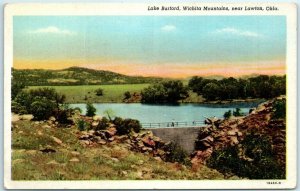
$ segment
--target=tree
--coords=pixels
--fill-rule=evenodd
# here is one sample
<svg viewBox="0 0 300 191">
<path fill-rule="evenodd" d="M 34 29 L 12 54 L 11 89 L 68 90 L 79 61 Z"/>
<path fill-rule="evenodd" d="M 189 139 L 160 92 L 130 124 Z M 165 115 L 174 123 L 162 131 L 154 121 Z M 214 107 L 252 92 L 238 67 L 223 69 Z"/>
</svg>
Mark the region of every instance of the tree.
<svg viewBox="0 0 300 191">
<path fill-rule="evenodd" d="M 87 102 L 86 108 L 87 112 L 86 110 L 86 116 L 92 117 L 95 116 L 96 112 L 96 108 L 92 105 L 94 104 L 88 103 Z"/>
<path fill-rule="evenodd" d="M 223 117 L 226 119 L 229 119 L 232 115 L 231 110 L 228 110 L 228 111 L 224 113 Z"/>
<path fill-rule="evenodd" d="M 175 80 L 170 80 L 172 81 L 168 81 L 151 85 L 148 87 L 142 90 L 141 94 L 142 96 L 142 100 L 141 98 L 142 103 L 175 103 L 182 99 L 186 98 L 188 95 L 187 87 L 185 87 L 181 81 Z"/>
<path fill-rule="evenodd" d="M 19 93 L 25 88 L 25 87 L 24 83 L 20 82 L 17 82 L 12 80 L 11 89 L 11 98 L 13 101 L 18 94 Z"/>
<path fill-rule="evenodd" d="M 220 91 L 220 86 L 217 84 L 212 82 L 207 84 L 206 84 L 203 89 L 203 97 L 207 100 L 208 100 L 212 101 L 217 99 Z"/>
</svg>

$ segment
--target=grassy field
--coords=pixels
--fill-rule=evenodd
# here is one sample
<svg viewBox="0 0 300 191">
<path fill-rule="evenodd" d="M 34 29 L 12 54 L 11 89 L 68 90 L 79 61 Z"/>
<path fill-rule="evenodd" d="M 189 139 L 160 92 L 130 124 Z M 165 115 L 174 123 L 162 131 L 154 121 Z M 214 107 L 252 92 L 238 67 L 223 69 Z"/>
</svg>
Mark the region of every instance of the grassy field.
<svg viewBox="0 0 300 191">
<path fill-rule="evenodd" d="M 124 84 L 120 85 L 93 85 L 71 86 L 30 86 L 29 89 L 34 89 L 44 87 L 56 88 L 57 92 L 66 95 L 66 103 L 85 103 L 89 102 L 94 103 L 122 103 L 124 98 L 124 94 L 127 90 L 132 94 L 135 92 L 140 93 L 142 89 L 147 87 L 151 84 Z M 191 91 L 189 91 L 189 97 L 182 101 L 188 103 L 200 103 L 204 101 L 202 97 Z M 95 90 L 99 88 L 103 89 L 103 96 L 96 96 Z"/>
<path fill-rule="evenodd" d="M 124 97 L 124 92 L 128 91 L 132 94 L 135 92 L 139 93 L 141 90 L 150 85 L 148 84 L 124 84 L 120 85 L 94 85 L 72 86 L 30 86 L 29 89 L 39 88 L 42 87 L 49 87 L 54 88 L 60 93 L 66 95 L 66 102 L 69 103 L 85 103 L 89 102 L 94 103 L 119 103 L 123 101 Z M 103 89 L 103 95 L 98 97 L 94 91 L 99 88 Z"/>
<path fill-rule="evenodd" d="M 167 162 L 159 161 L 148 155 L 134 152 L 128 149 L 126 143 L 122 144 L 111 144 L 101 145 L 94 147 L 84 147 L 80 142 L 76 136 L 78 132 L 77 127 L 67 128 L 48 127 L 47 122 L 42 122 L 37 124 L 33 121 L 21 121 L 14 122 L 14 127 L 12 133 L 12 180 L 119 180 L 123 179 L 136 180 L 146 180 L 150 179 L 154 180 L 163 179 L 192 179 L 196 180 L 207 179 L 224 179 L 223 175 L 217 171 L 204 166 L 196 171 L 189 167 Z M 49 148 L 55 150 L 52 152 L 44 153 L 39 150 Z M 60 144 L 54 141 L 53 137 L 62 141 Z"/>
</svg>

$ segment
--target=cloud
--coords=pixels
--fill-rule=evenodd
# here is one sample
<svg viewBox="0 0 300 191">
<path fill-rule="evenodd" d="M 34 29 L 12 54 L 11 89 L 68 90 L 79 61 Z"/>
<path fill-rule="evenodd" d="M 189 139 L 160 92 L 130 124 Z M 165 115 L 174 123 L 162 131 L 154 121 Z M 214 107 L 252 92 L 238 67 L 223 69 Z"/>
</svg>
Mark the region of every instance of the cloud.
<svg viewBox="0 0 300 191">
<path fill-rule="evenodd" d="M 35 30 L 29 31 L 29 33 L 38 34 L 57 34 L 68 35 L 72 35 L 76 34 L 75 32 L 64 29 L 61 29 L 55 26 L 49 26 L 45 28 L 40 28 Z"/>
<path fill-rule="evenodd" d="M 162 29 L 160 30 L 168 32 L 176 30 L 176 26 L 172 25 L 166 25 L 160 28 Z"/>
<path fill-rule="evenodd" d="M 240 36 L 251 37 L 262 37 L 262 35 L 255 32 L 245 30 L 241 30 L 234 28 L 226 27 L 228 28 L 224 28 L 216 30 L 215 32 L 221 34 L 219 33 L 231 34 Z"/>
</svg>

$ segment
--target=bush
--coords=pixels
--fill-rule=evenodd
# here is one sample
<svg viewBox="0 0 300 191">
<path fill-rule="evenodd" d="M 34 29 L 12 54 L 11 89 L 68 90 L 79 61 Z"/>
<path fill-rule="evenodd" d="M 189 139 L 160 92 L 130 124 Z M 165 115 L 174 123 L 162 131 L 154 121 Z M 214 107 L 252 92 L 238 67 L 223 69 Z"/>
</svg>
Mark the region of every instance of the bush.
<svg viewBox="0 0 300 191">
<path fill-rule="evenodd" d="M 11 89 L 11 99 L 14 100 L 15 98 L 22 90 L 23 88 L 24 90 L 25 86 L 22 82 L 16 82 L 12 80 Z"/>
<path fill-rule="evenodd" d="M 285 119 L 286 117 L 286 100 L 284 99 L 280 100 L 278 100 L 274 103 L 273 110 L 272 118 L 275 119 Z"/>
<path fill-rule="evenodd" d="M 105 117 L 103 117 L 99 122 L 99 123 L 96 128 L 95 130 L 104 130 L 108 128 L 109 126 L 109 120 Z"/>
<path fill-rule="evenodd" d="M 130 119 L 123 119 L 119 117 L 117 117 L 113 120 L 113 124 L 115 124 L 117 130 L 117 134 L 120 135 L 125 135 L 130 133 L 131 131 L 138 132 L 140 131 L 142 127 L 141 126 L 138 120 Z"/>
<path fill-rule="evenodd" d="M 126 91 L 124 94 L 124 99 L 128 99 L 131 98 L 131 95 L 129 91 Z"/>
<path fill-rule="evenodd" d="M 82 113 L 82 109 L 78 107 L 76 107 L 72 110 L 77 111 L 79 111 L 79 113 Z"/>
<path fill-rule="evenodd" d="M 170 144 L 165 145 L 164 151 L 165 149 L 166 153 L 166 161 L 169 162 L 176 162 L 181 163 L 185 165 L 190 165 L 190 160 L 188 155 L 186 151 L 183 150 L 181 146 L 176 143 L 172 142 L 168 143 Z"/>
<path fill-rule="evenodd" d="M 87 111 L 86 112 L 86 116 L 92 117 L 95 116 L 96 112 L 96 108 L 92 105 L 94 104 L 88 103 L 87 103 L 86 107 Z"/>
<path fill-rule="evenodd" d="M 54 115 L 55 108 L 55 103 L 50 100 L 49 100 L 44 97 L 35 97 L 35 98 L 31 105 L 30 106 L 31 113 L 34 117 L 34 119 L 38 120 L 42 120 L 47 119 L 51 116 Z"/>
<path fill-rule="evenodd" d="M 95 90 L 96 95 L 99 96 L 103 96 L 103 89 L 101 88 L 99 88 Z"/>
<path fill-rule="evenodd" d="M 80 131 L 84 131 L 86 129 L 86 125 L 87 125 L 85 121 L 81 119 L 81 121 L 80 119 L 77 123 L 77 127 Z"/>
<path fill-rule="evenodd" d="M 236 108 L 236 109 L 237 110 L 233 111 L 233 115 L 236 117 L 245 115 L 242 113 L 240 108 Z"/>
<path fill-rule="evenodd" d="M 216 169 L 223 173 L 234 174 L 241 177 L 246 177 L 250 179 L 285 179 L 285 167 L 279 165 L 275 157 L 272 149 L 271 140 L 266 136 L 259 135 L 258 133 L 251 132 L 250 134 L 246 135 L 245 139 L 241 142 L 242 148 L 239 148 L 238 145 L 233 146 L 220 150 L 215 151 L 207 162 L 208 166 Z M 252 160 L 247 160 L 241 157 L 241 153 L 245 156 Z"/>
<path fill-rule="evenodd" d="M 60 109 L 60 105 L 64 103 L 65 97 L 64 95 L 61 95 L 56 92 L 55 89 L 51 88 L 40 88 L 36 89 L 33 89 L 28 91 L 22 90 L 24 91 L 19 92 L 12 103 L 12 109 L 14 112 L 22 114 L 29 113 L 33 114 L 35 120 L 45 120 L 49 118 L 51 116 L 56 114 Z"/>
<path fill-rule="evenodd" d="M 232 115 L 231 110 L 228 110 L 228 111 L 224 113 L 223 117 L 226 119 L 229 119 Z"/>
</svg>

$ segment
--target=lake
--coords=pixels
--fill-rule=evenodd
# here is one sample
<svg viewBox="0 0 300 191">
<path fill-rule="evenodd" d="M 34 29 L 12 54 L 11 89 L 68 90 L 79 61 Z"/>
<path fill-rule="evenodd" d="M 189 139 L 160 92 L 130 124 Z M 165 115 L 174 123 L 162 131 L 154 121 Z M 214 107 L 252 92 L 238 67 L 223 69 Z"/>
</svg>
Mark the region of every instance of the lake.
<svg viewBox="0 0 300 191">
<path fill-rule="evenodd" d="M 139 120 L 145 126 L 146 123 L 166 123 L 165 126 L 170 125 L 169 122 L 180 122 L 179 126 L 187 123 L 191 124 L 188 126 L 194 126 L 196 122 L 202 123 L 206 117 L 212 117 L 223 118 L 224 113 L 229 110 L 235 110 L 235 108 L 240 108 L 243 113 L 248 114 L 250 108 L 256 107 L 256 106 L 263 101 L 258 101 L 254 102 L 244 102 L 240 103 L 220 104 L 195 104 L 189 103 L 174 105 L 153 105 L 137 103 L 132 103 L 128 104 L 124 103 L 99 103 L 93 104 L 97 111 L 97 115 L 106 116 L 103 111 L 109 110 L 113 111 L 113 115 L 124 118 L 130 118 Z M 82 113 L 85 114 L 86 112 L 86 104 L 69 104 L 73 108 L 78 107 L 82 109 Z"/>
</svg>

